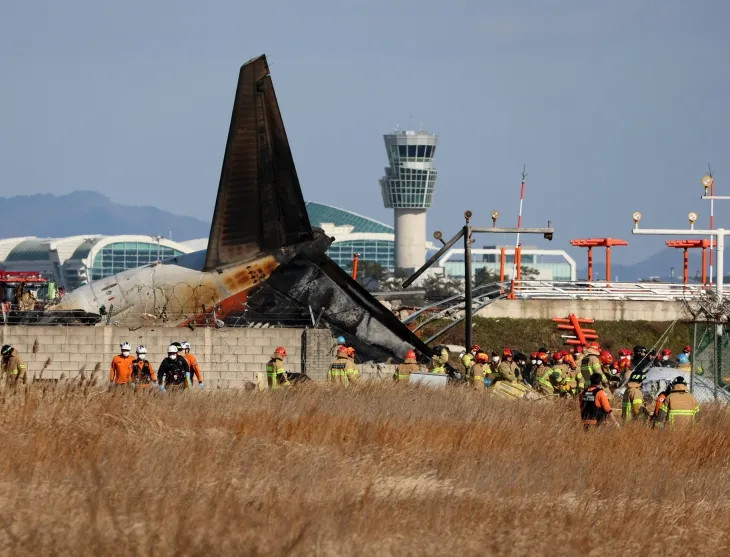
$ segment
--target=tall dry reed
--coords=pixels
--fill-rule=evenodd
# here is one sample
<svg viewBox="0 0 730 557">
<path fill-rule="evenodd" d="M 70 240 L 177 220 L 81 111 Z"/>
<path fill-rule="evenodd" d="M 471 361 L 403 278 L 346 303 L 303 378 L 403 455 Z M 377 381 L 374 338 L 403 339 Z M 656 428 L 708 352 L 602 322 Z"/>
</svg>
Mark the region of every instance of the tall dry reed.
<svg viewBox="0 0 730 557">
<path fill-rule="evenodd" d="M 730 410 L 705 407 L 702 423 L 688 432 L 667 432 L 635 427 L 583 433 L 573 402 L 510 402 L 462 389 L 435 390 L 372 383 L 344 390 L 308 385 L 274 393 L 244 392 L 204 392 L 167 396 L 102 391 L 87 384 L 3 392 L 0 471 L 0 547 L 6 555 L 604 555 L 727 555 L 730 550 L 730 439 Z"/>
</svg>

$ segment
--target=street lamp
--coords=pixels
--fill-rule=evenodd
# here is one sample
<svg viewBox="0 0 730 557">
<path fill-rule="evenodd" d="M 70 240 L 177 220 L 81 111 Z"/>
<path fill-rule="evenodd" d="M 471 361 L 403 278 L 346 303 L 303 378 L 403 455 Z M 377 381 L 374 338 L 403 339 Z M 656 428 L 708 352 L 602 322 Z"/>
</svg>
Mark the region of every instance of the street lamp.
<svg viewBox="0 0 730 557">
<path fill-rule="evenodd" d="M 694 223 L 698 218 L 695 212 L 689 213 L 688 218 L 692 227 L 690 230 L 674 229 L 639 229 L 639 222 L 641 219 L 641 213 L 635 211 L 633 218 L 635 226 L 631 234 L 638 235 L 658 235 L 681 236 L 708 236 L 717 238 L 717 275 L 716 289 L 717 301 L 718 307 L 722 302 L 723 295 L 724 271 L 724 250 L 725 236 L 730 235 L 730 231 L 723 228 L 704 230 L 700 230 L 694 229 Z"/>
</svg>

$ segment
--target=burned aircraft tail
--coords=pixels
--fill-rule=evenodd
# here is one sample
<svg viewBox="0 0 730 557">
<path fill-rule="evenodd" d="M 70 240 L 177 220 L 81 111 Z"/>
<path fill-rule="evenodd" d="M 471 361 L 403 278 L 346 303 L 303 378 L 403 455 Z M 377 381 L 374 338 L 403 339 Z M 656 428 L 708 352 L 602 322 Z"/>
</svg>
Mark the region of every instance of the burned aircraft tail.
<svg viewBox="0 0 730 557">
<path fill-rule="evenodd" d="M 313 239 L 313 235 L 266 59 L 263 55 L 249 61 L 241 67 L 238 82 L 206 257 L 205 270 L 210 271 L 233 264 L 247 262 L 277 249 Z"/>
<path fill-rule="evenodd" d="M 336 330 L 348 333 L 351 338 L 377 356 L 392 355 L 400 357 L 412 346 L 426 354 L 430 351 L 409 329 L 324 254 L 331 241 L 311 227 L 265 55 L 245 63 L 240 71 L 204 269 L 209 271 L 254 260 L 281 248 L 293 247 L 291 255 L 248 299 L 249 308 L 264 315 L 275 315 L 277 309 L 297 307 L 307 313 L 316 312 Z"/>
</svg>

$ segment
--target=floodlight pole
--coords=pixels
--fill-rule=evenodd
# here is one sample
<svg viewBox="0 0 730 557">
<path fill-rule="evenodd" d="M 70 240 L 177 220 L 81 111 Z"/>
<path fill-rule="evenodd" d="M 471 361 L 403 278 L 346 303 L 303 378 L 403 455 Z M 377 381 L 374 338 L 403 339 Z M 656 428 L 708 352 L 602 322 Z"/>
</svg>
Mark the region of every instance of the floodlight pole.
<svg viewBox="0 0 730 557">
<path fill-rule="evenodd" d="M 465 343 L 468 350 L 472 345 L 472 324 L 473 318 L 471 274 L 472 268 L 471 253 L 472 235 L 476 233 L 521 234 L 541 234 L 547 239 L 552 241 L 554 230 L 549 220 L 547 228 L 508 228 L 496 227 L 496 222 L 499 217 L 499 211 L 492 211 L 493 226 L 489 228 L 471 226 L 470 222 L 472 215 L 472 211 L 465 211 L 464 216 L 466 222 L 459 232 L 451 239 L 421 267 L 402 283 L 403 290 L 408 287 L 430 267 L 440 259 L 460 238 L 464 237 L 465 261 Z M 433 235 L 437 239 L 441 240 L 442 234 L 438 231 Z"/>
<path fill-rule="evenodd" d="M 725 236 L 730 234 L 730 230 L 725 230 L 724 228 L 720 228 L 713 230 L 700 230 L 692 229 L 688 230 L 676 229 L 638 229 L 638 222 L 632 233 L 635 235 L 658 235 L 681 236 L 713 236 L 717 238 L 717 280 L 715 285 L 718 305 L 722 302 L 723 295 L 724 273 L 724 250 Z"/>
</svg>

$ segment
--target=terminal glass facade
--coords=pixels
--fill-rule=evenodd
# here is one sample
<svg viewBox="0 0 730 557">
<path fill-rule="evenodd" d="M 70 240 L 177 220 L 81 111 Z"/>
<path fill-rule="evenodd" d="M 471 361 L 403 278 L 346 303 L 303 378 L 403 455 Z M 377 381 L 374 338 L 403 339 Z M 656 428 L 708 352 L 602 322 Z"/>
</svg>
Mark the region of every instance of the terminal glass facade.
<svg viewBox="0 0 730 557">
<path fill-rule="evenodd" d="M 394 242 L 390 240 L 354 240 L 338 242 L 333 244 L 328 251 L 328 256 L 343 269 L 351 270 L 352 266 L 353 257 L 356 252 L 360 254 L 359 260 L 370 261 L 379 263 L 384 269 L 393 271 L 394 265 Z"/>
<path fill-rule="evenodd" d="M 106 245 L 95 255 L 91 269 L 91 280 L 98 280 L 114 274 L 120 273 L 126 270 L 142 266 L 157 261 L 177 256 L 185 253 L 169 247 L 162 246 L 156 243 L 136 242 L 117 242 Z"/>
</svg>

